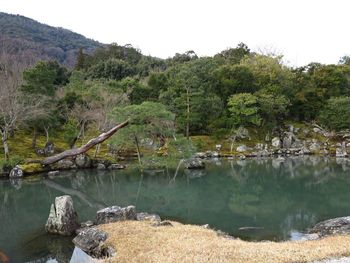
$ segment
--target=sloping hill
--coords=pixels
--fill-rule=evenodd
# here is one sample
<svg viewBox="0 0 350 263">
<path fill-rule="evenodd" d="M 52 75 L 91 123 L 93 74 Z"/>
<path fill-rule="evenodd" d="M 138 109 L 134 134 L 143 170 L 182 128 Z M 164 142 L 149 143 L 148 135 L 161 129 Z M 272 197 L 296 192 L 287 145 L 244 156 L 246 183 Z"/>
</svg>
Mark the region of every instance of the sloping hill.
<svg viewBox="0 0 350 263">
<path fill-rule="evenodd" d="M 97 48 L 103 46 L 103 44 L 63 28 L 52 27 L 38 22 L 32 19 L 18 15 L 13 15 L 0 12 L 0 50 L 10 54 L 23 62 L 31 64 L 42 59 L 53 59 L 69 67 L 73 67 L 75 63 L 77 54 L 80 48 L 83 48 L 84 53 L 91 53 Z"/>
</svg>

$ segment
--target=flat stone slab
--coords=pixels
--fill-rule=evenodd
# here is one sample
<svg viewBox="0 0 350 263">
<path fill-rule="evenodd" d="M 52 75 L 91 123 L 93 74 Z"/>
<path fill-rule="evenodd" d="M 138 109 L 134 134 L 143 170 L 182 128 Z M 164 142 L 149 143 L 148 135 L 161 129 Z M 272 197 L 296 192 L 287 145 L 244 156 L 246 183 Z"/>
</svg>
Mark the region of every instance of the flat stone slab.
<svg viewBox="0 0 350 263">
<path fill-rule="evenodd" d="M 111 206 L 97 211 L 96 218 L 96 224 L 102 224 L 120 221 L 129 220 L 136 220 L 137 216 L 135 206 L 130 206 L 122 208 L 118 206 Z"/>
<path fill-rule="evenodd" d="M 97 258 L 108 257 L 113 256 L 115 253 L 114 249 L 110 247 L 106 246 L 104 242 L 107 240 L 108 234 L 103 231 L 93 227 L 89 228 L 86 228 L 81 230 L 77 236 L 73 239 L 73 242 L 76 246 L 89 255 Z"/>
</svg>

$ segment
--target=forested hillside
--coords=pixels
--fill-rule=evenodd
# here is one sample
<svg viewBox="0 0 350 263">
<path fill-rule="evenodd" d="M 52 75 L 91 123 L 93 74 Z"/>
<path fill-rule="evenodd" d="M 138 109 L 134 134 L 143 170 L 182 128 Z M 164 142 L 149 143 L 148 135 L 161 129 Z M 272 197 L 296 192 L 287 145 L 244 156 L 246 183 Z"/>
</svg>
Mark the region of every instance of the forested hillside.
<svg viewBox="0 0 350 263">
<path fill-rule="evenodd" d="M 79 49 L 82 48 L 86 53 L 91 53 L 98 47 L 104 46 L 101 43 L 87 38 L 81 35 L 65 29 L 48 26 L 26 17 L 18 15 L 12 15 L 0 12 L 0 42 L 1 48 L 6 48 L 9 53 L 16 55 L 21 59 L 27 62 L 31 63 L 38 60 L 47 60 L 49 59 L 56 60 L 62 64 L 69 67 L 73 67 Z"/>
</svg>

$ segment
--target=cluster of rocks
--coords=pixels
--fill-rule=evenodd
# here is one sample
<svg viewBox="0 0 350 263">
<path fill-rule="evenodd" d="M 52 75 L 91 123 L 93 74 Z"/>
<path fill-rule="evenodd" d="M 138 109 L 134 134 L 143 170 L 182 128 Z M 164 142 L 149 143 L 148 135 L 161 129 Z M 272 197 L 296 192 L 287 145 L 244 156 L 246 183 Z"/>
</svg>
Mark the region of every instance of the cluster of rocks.
<svg viewBox="0 0 350 263">
<path fill-rule="evenodd" d="M 51 206 L 50 212 L 45 227 L 47 233 L 68 236 L 77 234 L 73 241 L 74 244 L 86 253 L 91 256 L 98 258 L 113 256 L 116 252 L 112 247 L 108 246 L 105 242 L 108 238 L 108 234 L 98 228 L 97 225 L 102 224 L 128 220 L 149 221 L 151 222 L 153 226 L 171 226 L 171 222 L 167 221 L 162 221 L 159 215 L 142 212 L 137 214 L 135 206 L 129 206 L 125 207 L 115 206 L 107 207 L 98 211 L 97 210 L 95 221 L 89 221 L 79 224 L 77 214 L 74 209 L 72 198 L 68 195 L 55 197 L 55 202 Z"/>
<path fill-rule="evenodd" d="M 43 156 L 47 156 L 51 155 L 55 153 L 55 147 L 53 142 L 49 141 L 44 145 L 46 146 L 42 149 L 36 149 L 36 153 L 39 155 Z"/>
<path fill-rule="evenodd" d="M 119 169 L 123 169 L 126 167 L 123 165 L 119 164 L 110 162 L 110 161 L 102 159 L 92 159 L 86 154 L 79 154 L 81 155 L 77 155 L 74 159 L 63 159 L 52 165 L 52 169 L 57 170 L 79 169 L 83 169 L 94 168 L 101 170 L 107 169 L 114 170 Z"/>
<path fill-rule="evenodd" d="M 37 173 L 39 172 L 48 171 L 48 176 L 53 176 L 59 173 L 59 171 L 64 170 L 88 169 L 93 168 L 100 170 L 114 170 L 125 169 L 127 166 L 120 164 L 116 163 L 112 163 L 111 161 L 103 159 L 93 159 L 89 157 L 89 156 L 85 154 L 81 154 L 73 158 L 67 158 L 59 161 L 47 167 L 43 167 L 40 163 L 36 163 L 24 165 L 17 165 L 10 171 L 9 176 L 11 178 L 22 178 L 26 174 L 30 174 L 35 173 L 35 168 Z"/>
<path fill-rule="evenodd" d="M 201 159 L 223 157 L 231 157 L 235 156 L 243 159 L 247 157 L 262 157 L 275 156 L 298 155 L 320 154 L 321 155 L 335 155 L 335 157 L 341 158 L 348 157 L 347 147 L 350 147 L 350 142 L 343 141 L 342 143 L 337 143 L 333 144 L 329 143 L 329 138 L 335 135 L 316 126 L 312 131 L 313 132 L 326 138 L 325 142 L 322 142 L 316 139 L 307 139 L 303 140 L 299 139 L 297 135 L 301 135 L 305 136 L 309 134 L 310 130 L 307 129 L 301 130 L 290 124 L 286 131 L 280 133 L 280 137 L 274 137 L 270 140 L 268 135 L 265 143 L 258 143 L 253 147 L 249 147 L 243 144 L 236 147 L 236 154 L 222 154 L 220 151 L 222 146 L 216 147 L 216 151 L 199 152 L 195 154 L 195 158 Z"/>
</svg>

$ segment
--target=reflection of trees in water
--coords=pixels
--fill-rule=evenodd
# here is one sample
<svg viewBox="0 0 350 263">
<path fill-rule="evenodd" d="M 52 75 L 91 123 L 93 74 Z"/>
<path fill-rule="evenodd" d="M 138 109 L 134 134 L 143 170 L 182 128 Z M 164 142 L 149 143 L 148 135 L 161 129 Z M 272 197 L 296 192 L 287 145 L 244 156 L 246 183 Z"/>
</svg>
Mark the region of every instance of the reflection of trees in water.
<svg viewBox="0 0 350 263">
<path fill-rule="evenodd" d="M 233 213 L 237 215 L 252 219 L 257 218 L 261 221 L 269 222 L 270 226 L 266 226 L 266 228 L 279 226 L 284 237 L 288 236 L 289 231 L 294 228 L 299 229 L 304 229 L 324 217 L 325 213 L 332 215 L 350 212 L 342 209 L 350 200 L 346 190 L 350 185 L 350 181 L 346 174 L 343 163 L 339 166 L 334 160 L 313 156 L 308 157 L 299 157 L 287 158 L 283 160 L 269 159 L 261 160 L 257 161 L 253 160 L 245 160 L 244 166 L 241 161 L 233 161 L 230 165 L 231 167 L 232 179 L 237 182 L 229 200 L 228 206 Z"/>
<path fill-rule="evenodd" d="M 46 179 L 42 181 L 45 185 L 58 191 L 64 194 L 65 194 L 78 197 L 81 201 L 90 207 L 93 207 L 99 210 L 106 207 L 106 204 L 97 201 L 85 193 L 76 189 L 66 187 L 59 184 L 54 181 L 49 179 Z"/>
</svg>

